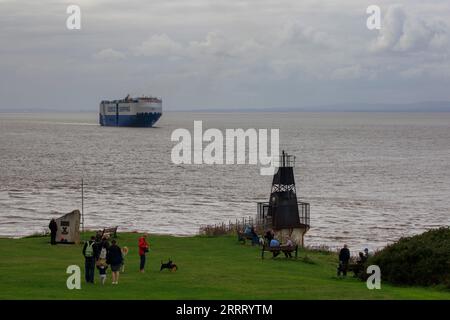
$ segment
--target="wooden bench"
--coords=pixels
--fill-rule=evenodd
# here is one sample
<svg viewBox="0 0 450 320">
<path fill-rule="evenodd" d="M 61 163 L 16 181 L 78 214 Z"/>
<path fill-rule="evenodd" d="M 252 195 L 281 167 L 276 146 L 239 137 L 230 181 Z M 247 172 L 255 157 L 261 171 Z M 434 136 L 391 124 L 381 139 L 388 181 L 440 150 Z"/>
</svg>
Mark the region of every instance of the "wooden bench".
<svg viewBox="0 0 450 320">
<path fill-rule="evenodd" d="M 111 236 L 109 237 L 117 238 L 117 232 L 118 226 L 116 226 L 114 227 L 108 228 L 104 228 L 101 236 L 102 238 L 106 235 Z"/>
<path fill-rule="evenodd" d="M 272 252 L 281 252 L 286 253 L 284 252 L 290 253 L 295 252 L 295 259 L 297 259 L 298 255 L 298 245 L 292 246 L 283 246 L 283 245 L 276 247 L 272 247 L 265 245 L 263 245 L 261 253 L 261 258 L 264 259 L 264 253 L 265 251 Z"/>
</svg>

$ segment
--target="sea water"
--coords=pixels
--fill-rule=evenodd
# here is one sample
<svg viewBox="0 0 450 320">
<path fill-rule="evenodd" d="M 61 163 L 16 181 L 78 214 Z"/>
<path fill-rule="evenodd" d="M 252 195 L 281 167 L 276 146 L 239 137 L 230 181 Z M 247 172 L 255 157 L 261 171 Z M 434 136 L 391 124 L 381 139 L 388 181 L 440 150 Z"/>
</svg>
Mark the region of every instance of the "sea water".
<svg viewBox="0 0 450 320">
<path fill-rule="evenodd" d="M 132 230 L 181 235 L 196 234 L 201 224 L 218 223 L 256 215 L 256 201 L 268 201 L 271 187 L 271 176 L 263 176 L 256 165 L 176 165 L 171 162 L 171 150 L 176 143 L 171 141 L 171 133 L 178 128 L 192 128 L 194 120 L 202 120 L 204 128 L 232 129 L 237 128 L 280 129 L 280 148 L 296 156 L 295 178 L 299 200 L 311 203 L 311 229 L 305 237 L 306 244 L 339 247 L 346 242 L 354 251 L 367 246 L 375 250 L 403 236 L 416 234 L 428 229 L 450 224 L 450 113 L 305 113 L 196 113 L 166 112 L 154 128 L 99 127 L 97 113 L 64 113 L 14 114 L 0 113 L 0 235 L 14 237 L 45 231 L 51 218 L 81 207 L 81 179 L 84 179 L 84 207 L 86 228 L 93 229 L 118 225 L 119 231 Z"/>
</svg>

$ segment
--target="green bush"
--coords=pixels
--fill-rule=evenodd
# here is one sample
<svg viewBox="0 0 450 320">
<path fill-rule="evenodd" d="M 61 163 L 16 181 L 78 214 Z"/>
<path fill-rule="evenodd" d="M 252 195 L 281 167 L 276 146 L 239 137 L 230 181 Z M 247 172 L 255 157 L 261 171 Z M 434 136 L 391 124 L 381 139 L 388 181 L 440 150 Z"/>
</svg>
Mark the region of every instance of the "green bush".
<svg viewBox="0 0 450 320">
<path fill-rule="evenodd" d="M 378 265 L 381 270 L 381 275 L 382 279 L 395 284 L 406 285 L 419 285 L 423 286 L 442 285 L 450 289 L 450 228 L 444 227 L 437 229 L 431 230 L 416 236 L 402 238 L 397 242 L 386 247 L 368 259 L 367 265 Z"/>
</svg>

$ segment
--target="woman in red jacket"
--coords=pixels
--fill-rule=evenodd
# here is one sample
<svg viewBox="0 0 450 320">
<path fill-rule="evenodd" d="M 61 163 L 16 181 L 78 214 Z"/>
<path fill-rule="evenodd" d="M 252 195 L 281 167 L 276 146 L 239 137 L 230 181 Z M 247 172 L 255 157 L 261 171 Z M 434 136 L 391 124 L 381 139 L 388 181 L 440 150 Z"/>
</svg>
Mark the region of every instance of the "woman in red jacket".
<svg viewBox="0 0 450 320">
<path fill-rule="evenodd" d="M 144 271 L 146 259 L 146 254 L 149 250 L 149 245 L 146 240 L 147 236 L 146 233 L 139 238 L 138 242 L 140 261 L 140 272 L 143 273 Z"/>
</svg>

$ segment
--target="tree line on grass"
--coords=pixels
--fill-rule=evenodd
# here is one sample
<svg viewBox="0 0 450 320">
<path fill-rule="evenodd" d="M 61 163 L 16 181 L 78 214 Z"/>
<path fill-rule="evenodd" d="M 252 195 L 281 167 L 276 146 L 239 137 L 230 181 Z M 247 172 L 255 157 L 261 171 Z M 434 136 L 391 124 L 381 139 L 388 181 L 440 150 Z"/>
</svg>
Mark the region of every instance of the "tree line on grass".
<svg viewBox="0 0 450 320">
<path fill-rule="evenodd" d="M 383 280 L 399 285 L 408 285 L 431 286 L 438 285 L 450 289 L 450 227 L 442 227 L 442 228 L 430 230 L 419 235 L 409 237 L 405 237 L 379 251 L 373 256 L 368 259 L 367 266 L 372 265 L 378 265 L 381 270 L 381 276 Z"/>
</svg>

